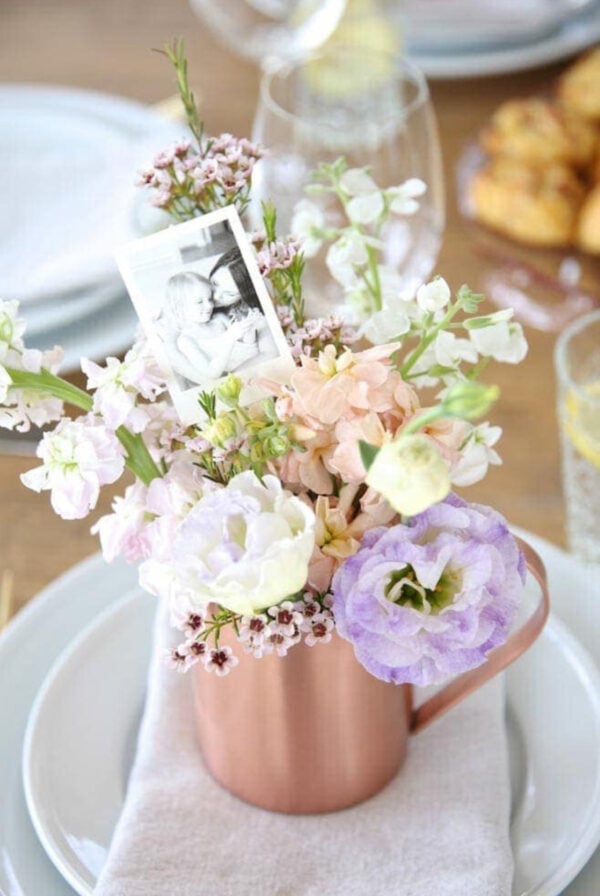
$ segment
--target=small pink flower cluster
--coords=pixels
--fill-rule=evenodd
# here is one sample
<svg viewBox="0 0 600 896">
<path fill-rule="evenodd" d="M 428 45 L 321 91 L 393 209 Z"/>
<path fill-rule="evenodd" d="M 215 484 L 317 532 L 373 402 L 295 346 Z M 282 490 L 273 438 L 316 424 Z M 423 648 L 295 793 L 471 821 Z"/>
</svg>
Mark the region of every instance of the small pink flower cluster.
<svg viewBox="0 0 600 896">
<path fill-rule="evenodd" d="M 180 140 L 171 149 L 156 156 L 151 166 L 141 172 L 138 181 L 139 185 L 151 187 L 154 191 L 152 204 L 183 220 L 195 211 L 204 212 L 233 202 L 242 207 L 247 202 L 252 174 L 256 161 L 262 157 L 263 153 L 259 146 L 244 138 L 240 139 L 226 133 L 214 139 L 207 140 L 198 150 L 189 140 Z"/>
<path fill-rule="evenodd" d="M 260 272 L 263 277 L 269 277 L 273 271 L 280 270 L 284 270 L 290 267 L 300 250 L 300 246 L 299 242 L 290 238 L 287 240 L 277 240 L 264 244 L 257 254 L 257 261 Z"/>
<path fill-rule="evenodd" d="M 338 352 L 345 347 L 351 346 L 357 339 L 356 330 L 345 322 L 341 316 L 332 314 L 326 318 L 314 318 L 306 320 L 302 326 L 297 326 L 289 307 L 280 305 L 277 309 L 280 322 L 284 331 L 293 356 L 298 361 L 303 355 L 316 357 L 328 344 L 334 345 Z"/>
<path fill-rule="evenodd" d="M 331 609 L 332 597 L 327 595 L 319 601 L 308 591 L 302 600 L 285 602 L 252 616 L 236 616 L 235 620 L 227 619 L 228 624 L 235 622 L 238 640 L 245 652 L 258 659 L 273 653 L 283 658 L 292 647 L 303 641 L 308 646 L 330 642 L 335 625 Z M 201 663 L 207 671 L 223 676 L 239 663 L 231 647 L 223 645 L 210 646 L 209 641 L 219 629 L 218 623 L 196 611 L 191 611 L 181 618 L 175 620 L 177 626 L 186 636 L 186 640 L 176 647 L 163 651 L 166 664 L 182 673 L 197 663 Z"/>
</svg>

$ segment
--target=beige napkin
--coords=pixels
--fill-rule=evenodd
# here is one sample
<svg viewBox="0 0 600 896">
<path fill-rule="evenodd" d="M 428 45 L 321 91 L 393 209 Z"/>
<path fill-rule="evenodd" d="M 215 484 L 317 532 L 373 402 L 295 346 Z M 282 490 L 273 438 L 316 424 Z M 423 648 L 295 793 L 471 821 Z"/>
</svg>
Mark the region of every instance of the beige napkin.
<svg viewBox="0 0 600 896">
<path fill-rule="evenodd" d="M 510 896 L 513 867 L 508 835 L 510 803 L 502 679 L 497 679 L 412 739 L 407 761 L 396 779 L 374 798 L 348 810 L 321 816 L 286 816 L 247 806 L 215 783 L 204 768 L 195 741 L 191 716 L 191 680 L 154 661 L 150 670 L 148 697 L 126 801 L 95 896 L 367 896 Z M 163 620 L 157 620 L 156 638 L 160 644 L 170 640 Z"/>
</svg>

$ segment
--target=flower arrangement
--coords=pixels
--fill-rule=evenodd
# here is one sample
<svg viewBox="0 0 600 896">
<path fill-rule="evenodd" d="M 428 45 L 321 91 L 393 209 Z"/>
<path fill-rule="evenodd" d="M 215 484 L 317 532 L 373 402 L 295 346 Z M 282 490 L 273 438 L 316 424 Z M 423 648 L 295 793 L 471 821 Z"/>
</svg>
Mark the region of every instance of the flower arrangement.
<svg viewBox="0 0 600 896">
<path fill-rule="evenodd" d="M 527 351 L 522 331 L 507 311 L 480 315 L 481 297 L 463 285 L 454 295 L 441 277 L 421 286 L 414 295 L 403 294 L 382 256 L 380 235 L 391 216 L 413 214 L 425 185 L 415 180 L 381 191 L 369 171 L 348 168 L 343 159 L 317 169 L 308 197 L 297 206 L 291 237 L 279 236 L 275 206 L 264 204 L 262 229 L 250 237 L 296 363 L 286 382 L 260 379 L 261 398 L 248 401 L 252 382 L 234 374 L 200 395 L 201 423 L 183 425 L 166 396 L 165 377 L 143 338 L 121 360 L 109 357 L 103 365 L 81 360 L 87 391 L 59 377 L 60 349 L 40 353 L 26 348 L 16 302 L 0 302 L 0 425 L 21 430 L 56 422 L 38 444 L 41 465 L 21 477 L 29 489 L 49 491 L 53 509 L 64 519 L 83 518 L 95 508 L 101 487 L 115 482 L 128 470 L 133 476 L 107 515 L 93 524 L 107 561 L 121 554 L 139 565 L 142 587 L 169 601 L 173 623 L 182 633 L 180 646 L 167 652 L 166 660 L 181 672 L 198 663 L 221 676 L 237 665 L 236 650 L 222 643 L 224 628 L 233 629 L 239 649 L 259 659 L 270 652 L 283 656 L 297 644 L 326 644 L 336 633 L 352 642 L 358 660 L 374 675 L 387 681 L 430 684 L 483 663 L 489 651 L 506 640 L 519 600 L 525 562 L 503 519 L 494 509 L 467 503 L 451 490 L 477 482 L 499 458 L 494 447 L 501 429 L 482 421 L 498 392 L 477 379 L 490 359 L 518 363 Z M 263 149 L 228 135 L 207 137 L 188 83 L 182 45 L 165 48 L 176 73 L 191 136 L 159 155 L 139 179 L 155 203 L 180 222 L 232 203 L 242 215 L 250 202 L 252 170 Z M 345 311 L 326 318 L 309 318 L 302 289 L 304 265 L 327 245 L 326 263 L 344 295 Z M 318 197 L 338 204 L 337 226 L 330 225 Z M 65 404 L 83 412 L 74 418 L 65 414 Z"/>
</svg>

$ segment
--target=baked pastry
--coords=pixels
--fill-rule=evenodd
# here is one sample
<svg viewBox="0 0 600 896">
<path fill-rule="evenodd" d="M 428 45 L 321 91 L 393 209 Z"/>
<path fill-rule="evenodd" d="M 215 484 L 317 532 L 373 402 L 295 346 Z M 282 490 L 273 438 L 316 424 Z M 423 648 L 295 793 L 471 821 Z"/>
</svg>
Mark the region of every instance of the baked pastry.
<svg viewBox="0 0 600 896">
<path fill-rule="evenodd" d="M 497 157 L 477 172 L 471 181 L 469 197 L 474 215 L 479 221 L 511 238 L 531 245 L 543 247 L 563 247 L 573 243 L 579 209 L 584 197 L 584 188 L 575 173 L 565 165 L 551 164 L 543 166 L 530 166 L 511 158 Z"/>
<path fill-rule="evenodd" d="M 593 254 L 600 254 L 600 183 L 596 185 L 587 196 L 581 208 L 577 224 L 576 235 L 576 242 L 579 248 L 586 252 Z"/>
<path fill-rule="evenodd" d="M 570 111 L 586 119 L 595 120 L 600 120 L 600 47 L 587 53 L 566 70 L 559 80 L 558 85 L 558 94 L 563 105 Z"/>
<path fill-rule="evenodd" d="M 558 162 L 579 167 L 587 166 L 594 156 L 598 140 L 598 136 L 595 126 L 567 109 L 549 100 L 534 98 L 510 100 L 502 104 L 493 115 L 490 125 L 481 135 L 481 143 L 486 152 L 492 155 L 504 155 L 532 164 L 545 164 L 551 162 Z"/>
</svg>

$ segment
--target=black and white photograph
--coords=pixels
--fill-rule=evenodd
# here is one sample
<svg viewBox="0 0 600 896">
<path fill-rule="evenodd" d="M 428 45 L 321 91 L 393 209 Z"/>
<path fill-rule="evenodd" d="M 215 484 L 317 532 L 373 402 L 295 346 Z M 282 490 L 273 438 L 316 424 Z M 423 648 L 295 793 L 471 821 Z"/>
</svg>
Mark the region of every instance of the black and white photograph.
<svg viewBox="0 0 600 896">
<path fill-rule="evenodd" d="M 143 328 L 160 364 L 167 371 L 169 387 L 176 408 L 185 423 L 199 418 L 198 393 L 212 387 L 230 373 L 244 377 L 258 375 L 279 358 L 289 361 L 290 353 L 274 307 L 255 260 L 254 253 L 235 208 L 230 206 L 125 245 L 116 255 L 120 269 Z"/>
</svg>

